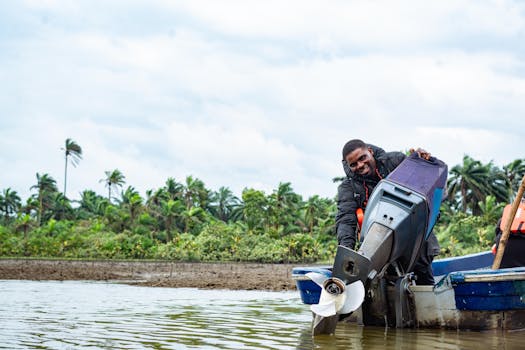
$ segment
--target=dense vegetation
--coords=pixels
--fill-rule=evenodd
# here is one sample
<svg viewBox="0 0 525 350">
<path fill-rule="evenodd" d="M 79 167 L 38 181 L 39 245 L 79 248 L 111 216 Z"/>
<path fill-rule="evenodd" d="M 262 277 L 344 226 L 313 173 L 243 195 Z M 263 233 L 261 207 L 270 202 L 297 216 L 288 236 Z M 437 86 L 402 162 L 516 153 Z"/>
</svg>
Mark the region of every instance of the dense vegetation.
<svg viewBox="0 0 525 350">
<path fill-rule="evenodd" d="M 37 257 L 195 260 L 204 261 L 308 262 L 332 260 L 336 249 L 334 226 L 336 203 L 334 199 L 315 196 L 306 199 L 294 192 L 290 183 L 282 183 L 269 194 L 250 188 L 243 189 L 242 198 L 236 198 L 230 189 L 222 187 L 215 191 L 208 189 L 200 179 L 189 176 L 181 183 L 170 177 L 162 188 L 148 190 L 144 199 L 131 185 L 124 188 L 125 176 L 117 169 L 105 172 L 104 182 L 108 190 L 107 198 L 89 190 L 82 191 L 79 201 L 70 201 L 66 195 L 67 163 L 75 165 L 82 159 L 82 148 L 69 138 L 65 145 L 65 176 L 63 193 L 59 191 L 55 179 L 48 174 L 36 174 L 36 184 L 30 188 L 34 193 L 24 202 L 12 188 L 4 188 L 0 194 L 0 257 Z M 442 256 L 456 255 L 490 249 L 494 236 L 494 227 L 505 205 L 511 201 L 525 172 L 525 159 L 519 159 L 500 169 L 491 163 L 484 164 L 465 155 L 462 164 L 449 169 L 448 200 L 443 203 L 441 217 L 435 230 L 442 248 Z"/>
</svg>

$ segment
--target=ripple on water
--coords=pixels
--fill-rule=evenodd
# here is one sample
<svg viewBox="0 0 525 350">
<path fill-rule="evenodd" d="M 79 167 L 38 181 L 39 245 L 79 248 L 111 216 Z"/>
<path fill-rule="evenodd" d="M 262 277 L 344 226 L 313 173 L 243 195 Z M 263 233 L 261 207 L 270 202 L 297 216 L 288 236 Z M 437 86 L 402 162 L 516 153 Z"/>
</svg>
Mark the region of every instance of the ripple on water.
<svg viewBox="0 0 525 350">
<path fill-rule="evenodd" d="M 462 349 L 479 348 L 481 343 L 485 349 L 522 349 L 524 332 L 456 332 L 440 330 L 400 330 L 375 327 L 361 327 L 354 324 L 340 324 L 334 335 L 312 338 L 310 328 L 311 315 L 307 306 L 301 304 L 298 295 L 292 292 L 229 291 L 140 287 L 106 283 L 69 281 L 64 282 L 0 281 L 0 348 L 13 349 L 24 348 L 59 349 L 91 347 L 95 348 L 158 349 L 216 348 L 227 349 L 381 349 Z"/>
<path fill-rule="evenodd" d="M 292 336 L 304 322 L 309 322 L 309 312 L 300 306 L 298 296 L 294 293 L 259 292 L 255 291 L 215 291 L 187 289 L 153 288 L 91 282 L 58 282 L 0 281 L 0 292 L 4 300 L 0 305 L 0 327 L 5 331 L 0 334 L 0 344 L 8 348 L 30 347 L 35 348 L 101 347 L 106 348 L 190 348 L 194 347 L 227 348 L 292 348 L 295 344 Z M 291 310 L 296 309 L 295 313 L 276 313 L 275 309 L 283 306 Z"/>
</svg>

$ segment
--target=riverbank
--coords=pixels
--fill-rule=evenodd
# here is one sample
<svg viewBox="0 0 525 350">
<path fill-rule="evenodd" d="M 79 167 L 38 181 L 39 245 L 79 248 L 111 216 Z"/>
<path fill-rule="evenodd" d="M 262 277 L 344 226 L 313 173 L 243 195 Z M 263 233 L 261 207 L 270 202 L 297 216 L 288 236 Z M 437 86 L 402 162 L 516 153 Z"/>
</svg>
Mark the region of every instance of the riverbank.
<svg viewBox="0 0 525 350">
<path fill-rule="evenodd" d="M 206 263 L 131 261 L 93 261 L 71 260 L 17 259 L 0 259 L 0 279 L 35 280 L 90 280 L 119 282 L 137 285 L 163 287 L 217 289 L 250 290 L 268 290 L 273 291 L 296 290 L 295 284 L 291 277 L 293 267 L 302 265 L 282 264 L 235 263 Z"/>
</svg>

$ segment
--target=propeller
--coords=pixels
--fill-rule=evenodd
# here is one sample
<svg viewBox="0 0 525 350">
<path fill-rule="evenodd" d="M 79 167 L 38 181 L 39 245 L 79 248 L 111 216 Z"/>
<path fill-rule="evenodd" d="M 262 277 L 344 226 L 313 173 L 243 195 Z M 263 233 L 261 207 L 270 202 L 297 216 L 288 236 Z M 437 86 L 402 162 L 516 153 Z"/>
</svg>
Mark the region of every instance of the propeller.
<svg viewBox="0 0 525 350">
<path fill-rule="evenodd" d="M 347 285 L 340 279 L 333 277 L 328 277 L 322 274 L 315 272 L 310 272 L 305 275 L 322 288 L 320 299 L 318 304 L 311 305 L 311 309 L 314 314 L 323 317 L 330 317 L 339 314 L 347 314 L 352 312 L 359 308 L 364 300 L 365 294 L 365 290 L 362 281 L 358 280 Z"/>
</svg>

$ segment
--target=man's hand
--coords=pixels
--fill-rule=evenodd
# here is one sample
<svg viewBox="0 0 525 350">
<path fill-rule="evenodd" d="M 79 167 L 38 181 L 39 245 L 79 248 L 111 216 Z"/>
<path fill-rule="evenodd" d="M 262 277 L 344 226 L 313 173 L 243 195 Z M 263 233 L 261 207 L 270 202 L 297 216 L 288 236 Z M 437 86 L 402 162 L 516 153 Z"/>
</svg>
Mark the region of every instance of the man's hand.
<svg viewBox="0 0 525 350">
<path fill-rule="evenodd" d="M 411 148 L 409 151 L 410 154 L 417 153 L 419 157 L 424 159 L 426 160 L 430 160 L 431 156 L 431 154 L 425 150 L 420 148 L 415 149 Z"/>
</svg>

